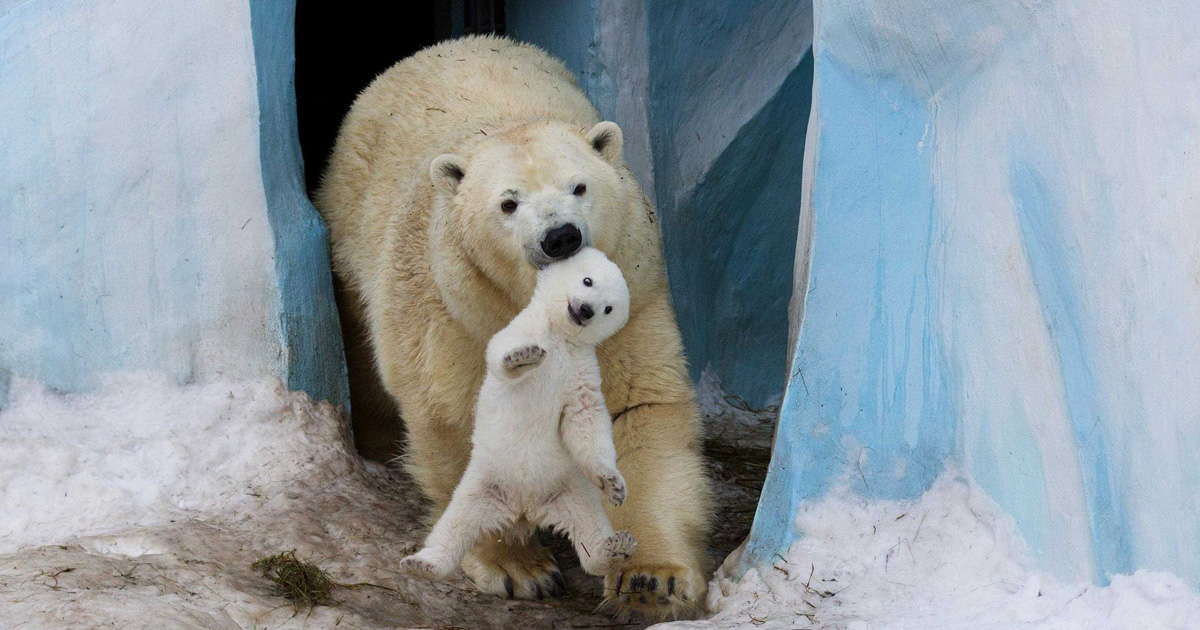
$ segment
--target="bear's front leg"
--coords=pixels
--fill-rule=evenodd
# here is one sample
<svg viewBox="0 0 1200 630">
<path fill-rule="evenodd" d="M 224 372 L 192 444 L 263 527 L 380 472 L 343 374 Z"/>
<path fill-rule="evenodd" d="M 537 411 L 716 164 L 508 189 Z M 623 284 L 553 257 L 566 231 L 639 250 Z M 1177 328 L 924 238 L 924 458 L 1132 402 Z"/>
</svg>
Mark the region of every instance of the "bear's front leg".
<svg viewBox="0 0 1200 630">
<path fill-rule="evenodd" d="M 697 449 L 680 430 L 688 431 L 694 422 L 695 405 L 688 403 L 644 405 L 628 411 L 617 420 L 614 430 L 621 466 L 628 483 L 628 493 L 623 506 L 607 509 L 614 528 L 629 530 L 639 543 L 638 552 L 623 569 L 610 572 L 605 577 L 605 599 L 621 608 L 636 610 L 653 619 L 692 617 L 703 611 L 707 588 L 708 564 L 704 542 L 708 523 L 710 496 L 704 467 Z"/>
<path fill-rule="evenodd" d="M 623 570 L 610 572 L 605 579 L 605 596 L 610 605 L 626 610 L 637 610 L 654 619 L 692 616 L 703 611 L 708 577 L 708 562 L 705 538 L 711 512 L 711 494 L 701 454 L 702 426 L 664 281 L 664 290 L 644 304 L 617 335 L 596 349 L 603 373 L 604 396 L 614 415 L 612 429 L 620 468 L 627 482 L 627 496 L 623 506 L 606 509 L 615 528 L 629 530 L 639 543 L 638 552 Z"/>
</svg>

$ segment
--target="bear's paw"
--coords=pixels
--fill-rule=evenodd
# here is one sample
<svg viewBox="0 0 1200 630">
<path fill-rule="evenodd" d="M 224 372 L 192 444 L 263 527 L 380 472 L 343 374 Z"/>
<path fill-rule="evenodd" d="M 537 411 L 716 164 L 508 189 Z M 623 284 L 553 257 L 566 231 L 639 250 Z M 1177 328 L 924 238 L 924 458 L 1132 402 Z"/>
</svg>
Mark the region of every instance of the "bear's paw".
<svg viewBox="0 0 1200 630">
<path fill-rule="evenodd" d="M 546 355 L 546 350 L 535 344 L 528 344 L 512 350 L 502 357 L 502 364 L 507 374 L 512 377 L 518 376 L 540 364 Z"/>
</svg>

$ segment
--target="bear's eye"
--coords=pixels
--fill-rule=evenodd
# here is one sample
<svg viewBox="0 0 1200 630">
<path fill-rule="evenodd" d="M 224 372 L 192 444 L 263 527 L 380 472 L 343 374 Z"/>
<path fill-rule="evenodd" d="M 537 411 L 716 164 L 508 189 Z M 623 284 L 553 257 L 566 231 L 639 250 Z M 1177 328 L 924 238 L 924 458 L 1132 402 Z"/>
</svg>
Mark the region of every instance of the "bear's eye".
<svg viewBox="0 0 1200 630">
<path fill-rule="evenodd" d="M 586 192 L 587 188 L 585 184 L 579 183 L 574 189 L 573 194 L 576 196 L 583 196 Z"/>
<path fill-rule="evenodd" d="M 592 278 L 588 277 L 584 277 L 583 282 L 584 286 L 591 287 L 593 284 Z"/>
<path fill-rule="evenodd" d="M 605 314 L 610 314 L 612 311 L 612 306 L 607 306 L 604 311 Z"/>
<path fill-rule="evenodd" d="M 506 214 L 510 214 L 516 211 L 518 204 L 515 200 L 509 199 L 502 202 L 501 207 L 502 211 L 506 213 Z"/>
</svg>

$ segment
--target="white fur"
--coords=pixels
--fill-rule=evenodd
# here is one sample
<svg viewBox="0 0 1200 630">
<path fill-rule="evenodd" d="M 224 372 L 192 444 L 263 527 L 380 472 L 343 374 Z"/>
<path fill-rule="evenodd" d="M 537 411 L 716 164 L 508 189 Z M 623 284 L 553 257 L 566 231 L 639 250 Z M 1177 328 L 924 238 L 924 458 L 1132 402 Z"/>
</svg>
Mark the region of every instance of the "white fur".
<svg viewBox="0 0 1200 630">
<path fill-rule="evenodd" d="M 602 494 L 615 506 L 625 501 L 625 480 L 617 469 L 611 417 L 601 392 L 601 377 L 595 347 L 623 327 L 629 315 L 629 290 L 619 268 L 598 250 L 587 247 L 573 257 L 540 270 L 531 303 L 487 344 L 487 373 L 478 399 L 470 462 L 444 513 L 435 525 L 422 550 L 402 561 L 402 569 L 425 576 L 446 577 L 453 572 L 481 535 L 502 535 L 513 527 L 548 526 L 566 533 L 573 541 L 585 571 L 599 576 L 617 568 L 633 553 L 637 543 L 627 531 L 615 532 L 602 506 Z M 579 317 L 589 307 L 594 314 L 588 321 Z"/>
</svg>

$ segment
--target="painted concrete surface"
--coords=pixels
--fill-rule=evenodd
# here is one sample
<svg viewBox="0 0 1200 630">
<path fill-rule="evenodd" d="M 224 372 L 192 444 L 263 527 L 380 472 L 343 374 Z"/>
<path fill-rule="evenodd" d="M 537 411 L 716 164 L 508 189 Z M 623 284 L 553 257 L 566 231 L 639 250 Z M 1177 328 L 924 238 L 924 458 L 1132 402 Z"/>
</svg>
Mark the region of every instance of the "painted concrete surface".
<svg viewBox="0 0 1200 630">
<path fill-rule="evenodd" d="M 322 229 L 303 200 L 291 118 L 290 2 L 253 7 L 243 0 L 148 5 L 132 1 L 33 0 L 5 7 L 0 20 L 0 296 L 0 371 L 32 378 L 64 392 L 91 390 L 113 372 L 162 372 L 179 382 L 275 376 L 318 397 L 345 404 L 343 365 L 338 337 L 317 339 L 337 330 Z M 256 43 L 283 42 L 263 58 L 264 75 L 256 73 Z M 251 33 L 251 24 L 272 34 Z"/>
<path fill-rule="evenodd" d="M 626 159 L 659 212 L 673 297 L 694 378 L 710 369 L 727 391 L 757 405 L 779 400 L 787 369 L 788 314 L 811 78 L 812 13 L 809 3 L 796 0 L 761 0 L 733 3 L 710 0 L 682 3 L 657 3 L 634 0 L 571 4 L 570 11 L 541 0 L 514 0 L 509 3 L 508 28 L 514 37 L 540 45 L 565 60 L 602 114 L 621 124 L 626 137 Z"/>
<path fill-rule="evenodd" d="M 292 391 L 304 391 L 316 400 L 329 400 L 348 408 L 349 393 L 341 332 L 333 287 L 327 226 L 307 197 L 298 131 L 294 83 L 295 47 L 295 5 L 293 1 L 249 0 L 260 113 L 260 159 L 268 214 L 274 237 L 274 265 L 282 303 L 280 316 L 286 374 L 285 381 Z"/>
<path fill-rule="evenodd" d="M 977 483 L 1013 516 L 1042 565 L 1062 578 L 1100 580 L 1141 568 L 1168 571 L 1200 586 L 1200 468 L 1194 455 L 1200 442 L 1200 169 L 1200 109 L 1200 15 L 1187 4 L 1147 6 L 1106 0 L 1079 7 L 1060 3 L 968 4 L 921 0 L 863 2 L 820 0 L 816 3 L 815 90 L 803 210 L 801 251 L 811 250 L 795 349 L 774 456 L 744 564 L 764 564 L 793 540 L 796 506 L 844 483 L 866 497 L 907 498 L 923 492 L 948 460 L 962 461 Z"/>
</svg>

